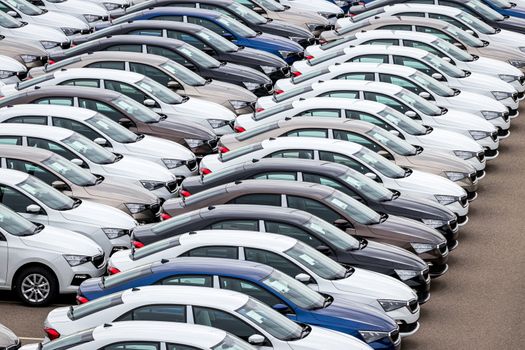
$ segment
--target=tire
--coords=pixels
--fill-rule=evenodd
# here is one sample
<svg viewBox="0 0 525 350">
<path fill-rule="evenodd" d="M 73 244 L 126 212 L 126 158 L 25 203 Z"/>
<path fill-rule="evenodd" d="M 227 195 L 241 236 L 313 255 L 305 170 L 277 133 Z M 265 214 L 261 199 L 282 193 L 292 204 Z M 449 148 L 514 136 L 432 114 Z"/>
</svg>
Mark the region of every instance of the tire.
<svg viewBox="0 0 525 350">
<path fill-rule="evenodd" d="M 58 283 L 54 274 L 48 270 L 42 267 L 35 266 L 27 268 L 20 272 L 17 276 L 15 282 L 14 290 L 19 298 L 25 303 L 31 306 L 43 306 L 48 304 L 55 298 L 58 293 Z"/>
</svg>

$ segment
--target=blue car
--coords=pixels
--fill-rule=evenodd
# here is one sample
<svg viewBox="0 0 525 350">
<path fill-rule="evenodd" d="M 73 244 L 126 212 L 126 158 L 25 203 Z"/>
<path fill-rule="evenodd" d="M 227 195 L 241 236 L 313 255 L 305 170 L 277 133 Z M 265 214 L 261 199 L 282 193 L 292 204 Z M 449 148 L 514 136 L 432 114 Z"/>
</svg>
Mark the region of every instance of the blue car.
<svg viewBox="0 0 525 350">
<path fill-rule="evenodd" d="M 515 3 L 504 0 L 483 0 L 482 2 L 496 11 L 502 15 L 506 16 L 522 18 L 525 18 L 525 9 L 519 6 Z"/>
<path fill-rule="evenodd" d="M 374 349 L 399 349 L 401 344 L 398 325 L 389 317 L 381 311 L 347 300 L 342 296 L 321 295 L 300 282 L 269 266 L 258 263 L 244 261 L 193 257 L 167 260 L 143 266 L 108 277 L 89 279 L 82 283 L 77 294 L 77 302 L 83 303 L 126 289 L 148 285 L 186 285 L 228 289 L 247 294 L 271 306 L 294 321 L 327 328 L 351 335 L 366 342 Z"/>
<path fill-rule="evenodd" d="M 239 46 L 262 50 L 273 54 L 284 59 L 289 65 L 303 57 L 303 47 L 297 43 L 287 38 L 255 31 L 227 15 L 214 11 L 193 8 L 177 7 L 163 7 L 161 8 L 154 8 L 131 13 L 116 20 L 113 24 L 118 24 L 132 21 L 143 20 L 168 20 L 182 22 L 186 22 L 203 26 L 228 39 Z"/>
</svg>

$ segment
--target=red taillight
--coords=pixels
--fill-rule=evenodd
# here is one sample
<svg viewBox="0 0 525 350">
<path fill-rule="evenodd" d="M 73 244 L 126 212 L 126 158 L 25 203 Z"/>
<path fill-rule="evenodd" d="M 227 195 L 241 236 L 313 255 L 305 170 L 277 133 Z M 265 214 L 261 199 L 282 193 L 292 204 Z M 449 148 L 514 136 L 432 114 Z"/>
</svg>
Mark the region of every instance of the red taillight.
<svg viewBox="0 0 525 350">
<path fill-rule="evenodd" d="M 206 168 L 201 168 L 200 171 L 200 173 L 204 175 L 208 175 L 209 174 L 213 172 L 210 169 Z"/>
<path fill-rule="evenodd" d="M 222 153 L 226 153 L 230 151 L 227 147 L 223 146 L 219 146 L 218 149 L 219 152 Z"/>
<path fill-rule="evenodd" d="M 261 107 L 258 107 L 256 110 L 257 113 L 264 111 L 265 109 Z"/>
<path fill-rule="evenodd" d="M 310 60 L 314 58 L 315 57 L 311 55 L 307 55 L 306 54 L 305 59 Z"/>
<path fill-rule="evenodd" d="M 82 296 L 78 295 L 76 297 L 77 304 L 84 304 L 88 302 L 89 300 L 86 298 Z"/>
<path fill-rule="evenodd" d="M 145 245 L 141 242 L 135 240 L 131 240 L 133 241 L 131 242 L 136 249 L 139 249 L 144 247 Z"/>
<path fill-rule="evenodd" d="M 302 75 L 302 73 L 298 71 L 293 71 L 292 74 L 293 76 L 297 77 Z"/>
<path fill-rule="evenodd" d="M 280 89 L 278 89 L 273 92 L 277 95 L 284 93 L 284 91 Z"/>
<path fill-rule="evenodd" d="M 162 221 L 167 220 L 171 218 L 171 215 L 170 215 L 166 213 L 161 213 L 160 218 Z"/>
<path fill-rule="evenodd" d="M 236 126 L 235 125 L 234 130 L 237 133 L 241 133 L 247 130 L 244 129 L 246 128 L 244 128 L 240 126 Z"/>
<path fill-rule="evenodd" d="M 121 272 L 118 268 L 114 267 L 108 267 L 108 269 L 107 270 L 109 275 L 113 275 L 117 274 Z"/>
<path fill-rule="evenodd" d="M 59 338 L 60 337 L 60 333 L 54 329 L 52 328 L 45 327 L 44 330 L 44 331 L 46 335 L 50 340 L 54 340 Z"/>
<path fill-rule="evenodd" d="M 49 65 L 55 64 L 57 62 L 51 59 L 49 59 L 48 62 Z"/>
<path fill-rule="evenodd" d="M 187 197 L 191 196 L 191 193 L 189 191 L 185 190 L 180 190 L 179 193 L 182 197 Z"/>
</svg>

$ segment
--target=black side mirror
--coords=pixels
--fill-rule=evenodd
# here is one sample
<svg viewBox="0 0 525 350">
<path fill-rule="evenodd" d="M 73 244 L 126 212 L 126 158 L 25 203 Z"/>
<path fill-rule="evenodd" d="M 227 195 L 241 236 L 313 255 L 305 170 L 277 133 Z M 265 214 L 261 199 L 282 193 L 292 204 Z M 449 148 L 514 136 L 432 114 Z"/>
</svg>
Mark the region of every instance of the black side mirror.
<svg viewBox="0 0 525 350">
<path fill-rule="evenodd" d="M 335 220 L 333 224 L 338 228 L 344 231 L 347 229 L 349 229 L 353 228 L 353 226 L 348 220 L 340 218 L 340 219 Z"/>
<path fill-rule="evenodd" d="M 123 126 L 127 128 L 131 127 L 132 125 L 132 123 L 130 119 L 126 118 L 123 118 L 119 119 L 118 123 Z"/>
<path fill-rule="evenodd" d="M 325 255 L 331 255 L 331 250 L 328 246 L 322 245 L 316 247 L 316 250 L 324 254 Z"/>
</svg>

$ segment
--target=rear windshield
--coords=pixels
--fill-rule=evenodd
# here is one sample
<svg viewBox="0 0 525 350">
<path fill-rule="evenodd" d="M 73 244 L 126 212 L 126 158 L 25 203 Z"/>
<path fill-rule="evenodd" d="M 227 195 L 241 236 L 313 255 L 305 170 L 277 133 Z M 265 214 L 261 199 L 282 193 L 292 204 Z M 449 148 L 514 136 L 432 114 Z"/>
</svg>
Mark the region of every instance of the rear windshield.
<svg viewBox="0 0 525 350">
<path fill-rule="evenodd" d="M 313 90 L 312 86 L 307 86 L 303 87 L 300 87 L 278 95 L 274 95 L 273 100 L 276 102 L 281 102 L 291 98 Z"/>
<path fill-rule="evenodd" d="M 259 127 L 249 131 L 241 133 L 235 138 L 239 141 L 243 141 L 271 130 L 274 130 L 279 128 L 278 122 L 274 122 L 274 123 L 265 124 Z"/>
<path fill-rule="evenodd" d="M 289 110 L 293 109 L 293 107 L 292 103 L 288 103 L 290 104 L 280 104 L 274 107 L 270 108 L 258 113 L 255 113 L 253 119 L 257 121 L 257 120 L 261 120 L 273 115 Z"/>
<path fill-rule="evenodd" d="M 261 143 L 255 143 L 257 144 L 252 144 L 227 153 L 223 154 L 220 158 L 222 162 L 227 162 L 231 160 L 250 153 L 263 149 L 263 147 Z"/>
<path fill-rule="evenodd" d="M 330 60 L 339 56 L 340 56 L 344 55 L 344 51 L 342 50 L 326 54 L 317 58 L 313 58 L 313 59 L 307 61 L 307 64 L 311 66 L 314 66 L 320 63 Z"/>
<path fill-rule="evenodd" d="M 295 84 L 301 83 L 316 77 L 329 73 L 331 71 L 327 68 L 325 69 L 319 70 L 315 70 L 305 74 L 295 77 L 295 76 L 291 78 L 291 81 Z"/>
<path fill-rule="evenodd" d="M 89 329 L 84 331 L 83 331 L 64 337 L 58 339 L 41 345 L 40 350 L 62 350 L 71 348 L 83 344 L 90 342 L 94 340 L 93 333 L 94 329 Z"/>
<path fill-rule="evenodd" d="M 132 260 L 139 260 L 143 258 L 173 247 L 180 246 L 180 241 L 179 236 L 166 239 L 147 245 L 144 247 L 134 251 L 130 256 Z"/>
<path fill-rule="evenodd" d="M 71 306 L 67 314 L 70 320 L 77 320 L 101 311 L 114 306 L 123 304 L 122 296 L 124 292 L 120 292 L 118 293 L 112 294 L 96 299 L 84 304 L 76 306 Z"/>
<path fill-rule="evenodd" d="M 120 284 L 128 282 L 136 278 L 141 277 L 152 274 L 151 265 L 146 265 L 144 266 L 140 266 L 136 268 L 103 278 L 102 283 L 105 288 L 111 288 Z"/>
</svg>

